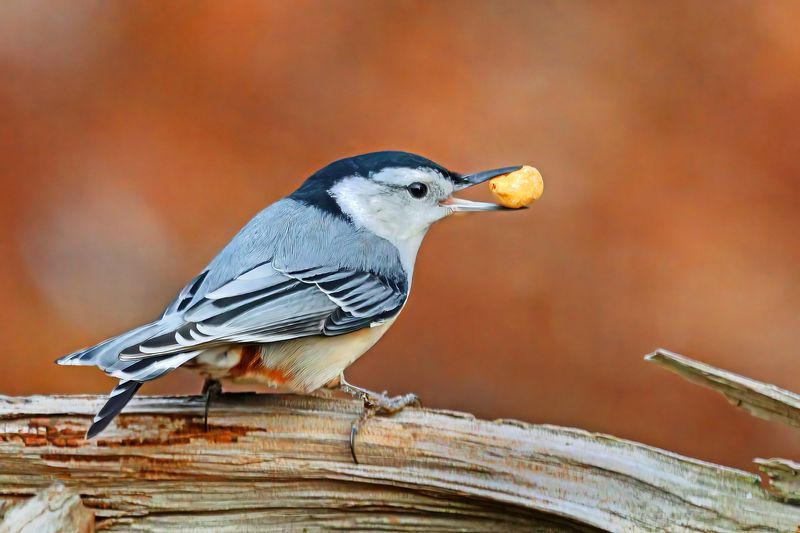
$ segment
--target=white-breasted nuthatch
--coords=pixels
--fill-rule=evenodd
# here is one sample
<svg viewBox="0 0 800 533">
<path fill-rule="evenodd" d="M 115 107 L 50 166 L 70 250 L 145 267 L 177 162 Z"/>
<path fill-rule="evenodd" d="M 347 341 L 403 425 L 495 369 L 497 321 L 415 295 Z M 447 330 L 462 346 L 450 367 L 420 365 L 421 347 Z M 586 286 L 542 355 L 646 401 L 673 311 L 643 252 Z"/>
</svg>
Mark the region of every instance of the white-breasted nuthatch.
<svg viewBox="0 0 800 533">
<path fill-rule="evenodd" d="M 378 341 L 398 315 L 408 298 L 416 256 L 424 235 L 433 223 L 457 211 L 483 211 L 505 209 L 498 205 L 452 198 L 453 192 L 521 168 L 517 165 L 463 176 L 420 156 L 400 151 L 384 151 L 339 160 L 314 173 L 295 192 L 264 209 L 245 225 L 200 274 L 190 281 L 157 320 L 57 360 L 61 365 L 94 365 L 120 381 L 86 433 L 89 439 L 104 429 L 143 384 L 181 366 L 193 368 L 212 380 L 254 381 L 304 394 L 334 383 L 376 407 L 392 412 L 415 400 L 413 394 L 391 399 L 345 383 L 343 371 Z"/>
</svg>

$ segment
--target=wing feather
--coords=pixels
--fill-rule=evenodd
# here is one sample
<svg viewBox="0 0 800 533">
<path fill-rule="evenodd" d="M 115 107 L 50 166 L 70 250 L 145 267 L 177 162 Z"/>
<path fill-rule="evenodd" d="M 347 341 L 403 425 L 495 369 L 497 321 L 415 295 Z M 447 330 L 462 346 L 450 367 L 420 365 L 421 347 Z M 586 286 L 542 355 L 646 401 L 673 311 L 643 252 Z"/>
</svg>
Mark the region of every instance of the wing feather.
<svg viewBox="0 0 800 533">
<path fill-rule="evenodd" d="M 316 267 L 282 273 L 265 264 L 257 266 L 258 276 L 249 271 L 208 294 L 185 311 L 183 317 L 185 321 L 180 327 L 125 349 L 120 356 L 122 360 L 134 360 L 167 355 L 234 342 L 252 342 L 265 343 L 312 335 L 339 335 L 357 330 L 397 313 L 405 302 L 406 294 L 397 284 L 375 274 L 327 267 Z"/>
</svg>

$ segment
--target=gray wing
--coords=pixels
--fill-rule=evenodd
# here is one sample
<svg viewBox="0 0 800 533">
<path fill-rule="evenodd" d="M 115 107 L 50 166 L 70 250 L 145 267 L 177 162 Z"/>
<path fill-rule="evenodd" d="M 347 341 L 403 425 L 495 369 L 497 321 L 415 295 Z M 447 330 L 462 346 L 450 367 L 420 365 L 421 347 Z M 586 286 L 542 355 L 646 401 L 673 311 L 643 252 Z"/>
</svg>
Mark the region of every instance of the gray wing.
<svg viewBox="0 0 800 533">
<path fill-rule="evenodd" d="M 312 335 L 339 335 L 367 327 L 397 314 L 405 302 L 408 292 L 408 281 L 396 248 L 386 241 L 368 232 L 361 231 L 339 218 L 291 200 L 282 200 L 261 213 L 246 226 L 202 273 L 186 286 L 164 312 L 161 321 L 173 326 L 122 350 L 120 359 L 128 361 L 188 352 L 231 343 L 266 343 Z"/>
</svg>

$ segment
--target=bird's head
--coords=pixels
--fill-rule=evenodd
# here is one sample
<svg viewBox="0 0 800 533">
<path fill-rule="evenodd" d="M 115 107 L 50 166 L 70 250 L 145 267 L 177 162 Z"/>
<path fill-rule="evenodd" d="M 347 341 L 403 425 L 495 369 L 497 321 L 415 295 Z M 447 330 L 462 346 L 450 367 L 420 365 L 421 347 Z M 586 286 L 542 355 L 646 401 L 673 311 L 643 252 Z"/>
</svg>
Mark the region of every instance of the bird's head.
<svg viewBox="0 0 800 533">
<path fill-rule="evenodd" d="M 291 197 L 296 200 L 349 220 L 353 224 L 367 229 L 400 247 L 404 241 L 418 244 L 431 224 L 453 213 L 498 210 L 506 208 L 492 203 L 476 202 L 452 197 L 454 192 L 521 168 L 516 166 L 463 175 L 449 170 L 434 162 L 418 155 L 399 151 L 382 151 L 338 160 L 313 174 Z"/>
</svg>

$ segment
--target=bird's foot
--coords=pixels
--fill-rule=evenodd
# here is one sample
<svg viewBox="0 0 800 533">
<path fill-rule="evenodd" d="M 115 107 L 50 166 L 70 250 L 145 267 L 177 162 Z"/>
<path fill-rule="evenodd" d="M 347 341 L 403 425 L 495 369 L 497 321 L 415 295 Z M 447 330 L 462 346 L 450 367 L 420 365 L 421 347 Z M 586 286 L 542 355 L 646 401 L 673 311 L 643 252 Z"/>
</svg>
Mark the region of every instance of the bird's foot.
<svg viewBox="0 0 800 533">
<path fill-rule="evenodd" d="M 355 448 L 356 437 L 361 426 L 370 418 L 376 415 L 392 415 L 409 406 L 421 407 L 421 403 L 417 395 L 412 393 L 391 397 L 386 392 L 378 393 L 352 385 L 345 380 L 342 374 L 339 379 L 339 389 L 360 399 L 364 402 L 364 410 L 358 419 L 352 423 L 349 443 L 352 457 L 355 463 L 358 464 Z"/>
<path fill-rule="evenodd" d="M 204 432 L 208 432 L 208 418 L 211 401 L 216 398 L 222 393 L 222 387 L 220 381 L 210 378 L 206 378 L 203 385 L 202 394 L 204 397 Z"/>
</svg>

